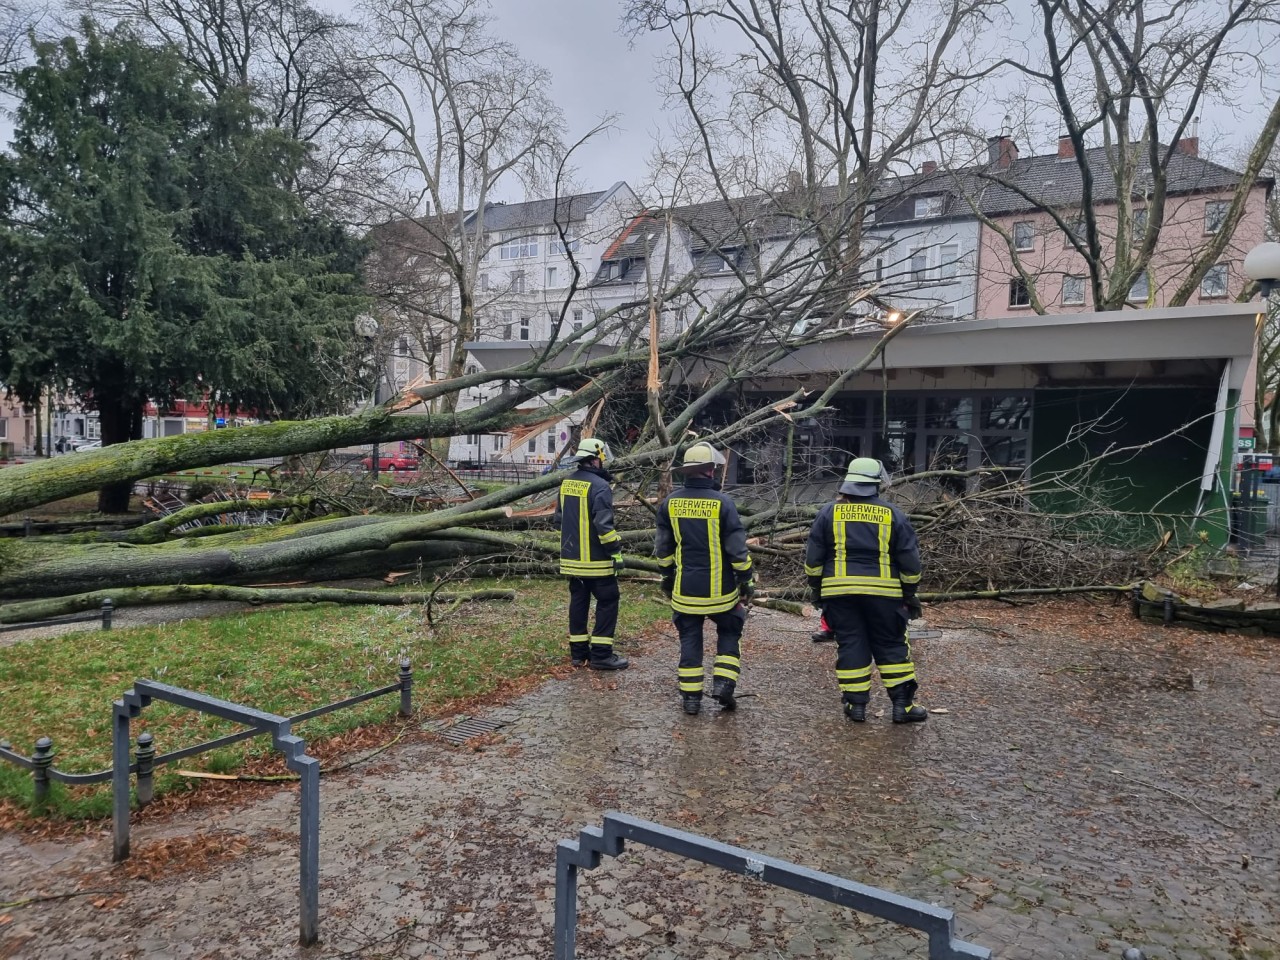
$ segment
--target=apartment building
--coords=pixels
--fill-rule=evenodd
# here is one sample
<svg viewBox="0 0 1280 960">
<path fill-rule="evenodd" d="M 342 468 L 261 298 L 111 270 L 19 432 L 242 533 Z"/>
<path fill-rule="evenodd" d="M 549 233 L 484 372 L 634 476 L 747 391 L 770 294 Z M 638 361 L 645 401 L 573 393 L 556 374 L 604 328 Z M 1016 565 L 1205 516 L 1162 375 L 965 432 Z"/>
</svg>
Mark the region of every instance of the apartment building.
<svg viewBox="0 0 1280 960">
<path fill-rule="evenodd" d="M 981 187 L 978 203 L 987 220 L 980 228 L 977 307 L 979 316 L 992 318 L 1034 313 L 1033 299 L 1039 301 L 1045 313 L 1076 313 L 1094 310 L 1085 261 L 1073 240 L 1084 240 L 1081 171 L 1071 139 L 1062 137 L 1054 154 L 1021 157 L 1012 138 L 992 137 L 987 179 Z M 1178 142 L 1169 162 L 1163 220 L 1150 266 L 1131 281 L 1127 303 L 1134 308 L 1164 307 L 1182 283 L 1192 262 L 1221 229 L 1241 174 L 1199 156 L 1199 138 L 1188 137 Z M 1223 252 L 1186 302 L 1197 305 L 1230 302 L 1238 297 L 1247 283 L 1241 268 L 1245 253 L 1264 240 L 1266 207 L 1273 180 L 1261 179 L 1251 187 L 1241 218 Z M 1119 220 L 1115 177 L 1098 175 L 1093 182 L 1093 208 L 1105 260 L 1114 260 Z M 1127 225 L 1129 245 L 1141 244 L 1147 221 L 1151 179 L 1144 155 L 1139 154 Z M 1110 170 L 1111 156 L 1105 147 L 1089 149 L 1088 166 L 1095 171 Z M 1067 229 L 1044 210 L 1053 209 Z M 1015 268 L 1015 261 L 1030 278 L 1029 283 Z"/>
</svg>

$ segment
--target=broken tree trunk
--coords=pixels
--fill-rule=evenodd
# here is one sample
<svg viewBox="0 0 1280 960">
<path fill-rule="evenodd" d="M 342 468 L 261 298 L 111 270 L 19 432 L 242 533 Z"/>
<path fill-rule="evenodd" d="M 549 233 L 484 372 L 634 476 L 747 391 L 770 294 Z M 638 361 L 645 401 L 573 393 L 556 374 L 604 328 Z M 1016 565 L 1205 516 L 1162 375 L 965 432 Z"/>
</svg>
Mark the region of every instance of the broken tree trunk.
<svg viewBox="0 0 1280 960">
<path fill-rule="evenodd" d="M 0 567 L 0 599 L 57 596 L 110 588 L 188 583 L 214 583 L 247 576 L 262 577 L 357 551 L 383 550 L 402 541 L 423 539 L 427 534 L 456 526 L 505 519 L 512 513 L 506 506 L 472 511 L 470 503 L 465 510 L 456 508 L 425 514 L 389 517 L 380 522 L 344 529 L 325 528 L 321 523 L 309 524 L 315 531 L 305 536 L 297 535 L 301 527 L 294 527 L 278 538 L 266 530 L 256 540 L 250 531 L 194 541 L 142 546 L 127 544 L 44 544 L 27 540 L 12 541 Z"/>
</svg>

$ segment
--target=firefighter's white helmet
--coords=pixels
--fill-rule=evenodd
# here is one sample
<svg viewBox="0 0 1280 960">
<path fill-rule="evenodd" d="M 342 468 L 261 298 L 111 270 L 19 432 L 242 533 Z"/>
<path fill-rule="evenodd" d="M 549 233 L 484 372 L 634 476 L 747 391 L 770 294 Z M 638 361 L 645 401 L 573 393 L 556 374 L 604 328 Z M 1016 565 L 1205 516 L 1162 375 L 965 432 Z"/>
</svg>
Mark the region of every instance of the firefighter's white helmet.
<svg viewBox="0 0 1280 960">
<path fill-rule="evenodd" d="M 881 485 L 887 482 L 887 476 L 881 462 L 873 458 L 859 457 L 850 462 L 846 475 L 839 489 L 839 493 L 860 496 L 874 495 Z"/>
<path fill-rule="evenodd" d="M 595 458 L 600 459 L 602 464 L 609 462 L 612 458 L 610 449 L 607 443 L 597 438 L 585 438 L 579 442 L 575 457 L 580 460 Z"/>
</svg>

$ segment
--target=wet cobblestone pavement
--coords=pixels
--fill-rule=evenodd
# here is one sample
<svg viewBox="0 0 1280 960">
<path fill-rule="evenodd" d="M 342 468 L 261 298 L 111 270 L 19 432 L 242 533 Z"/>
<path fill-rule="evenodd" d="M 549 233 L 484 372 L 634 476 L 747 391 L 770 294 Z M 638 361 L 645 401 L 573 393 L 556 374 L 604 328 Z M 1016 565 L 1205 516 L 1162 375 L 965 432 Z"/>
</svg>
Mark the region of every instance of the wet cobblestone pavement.
<svg viewBox="0 0 1280 960">
<path fill-rule="evenodd" d="M 921 726 L 892 726 L 881 691 L 863 727 L 843 720 L 831 668 L 835 647 L 810 643 L 812 623 L 759 610 L 748 625 L 739 711 L 684 717 L 674 691 L 674 636 L 647 642 L 622 676 L 575 672 L 507 705 L 514 722 L 462 748 L 433 737 L 322 781 L 321 946 L 297 948 L 296 796 L 287 790 L 253 803 L 135 824 L 134 849 L 193 832 L 237 831 L 247 842 L 242 853 L 197 875 L 131 881 L 109 867 L 109 839 L 31 844 L 0 836 L 0 902 L 82 888 L 120 892 L 110 900 L 80 897 L 12 909 L 0 931 L 0 958 L 549 957 L 555 844 L 615 809 L 952 908 L 959 936 L 1012 960 L 1119 956 L 1127 945 L 1141 946 L 1149 958 L 1280 958 L 1280 753 L 1280 641 L 1136 626 L 1119 606 L 1081 606 L 1076 630 L 1051 630 L 1024 609 L 974 606 L 943 621 L 970 625 L 915 644 L 927 706 L 946 710 Z M 658 852 L 635 848 L 580 876 L 580 958 L 894 958 L 927 956 L 924 938 L 899 928 Z"/>
</svg>

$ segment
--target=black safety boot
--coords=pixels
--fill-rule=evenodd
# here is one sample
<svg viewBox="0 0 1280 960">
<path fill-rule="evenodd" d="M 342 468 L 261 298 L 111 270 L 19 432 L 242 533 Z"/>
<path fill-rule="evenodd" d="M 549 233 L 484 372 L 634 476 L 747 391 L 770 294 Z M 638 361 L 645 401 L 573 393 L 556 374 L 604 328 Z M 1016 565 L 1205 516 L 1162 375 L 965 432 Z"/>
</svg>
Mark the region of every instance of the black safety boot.
<svg viewBox="0 0 1280 960">
<path fill-rule="evenodd" d="M 702 696 L 699 694 L 684 694 L 682 697 L 682 707 L 685 714 L 691 715 L 695 715 L 699 714 L 701 708 Z"/>
<path fill-rule="evenodd" d="M 586 667 L 590 658 L 590 644 L 586 642 L 571 642 L 569 646 L 572 666 L 577 667 Z"/>
<path fill-rule="evenodd" d="M 608 671 L 623 670 L 629 668 L 629 661 L 625 658 L 621 657 L 614 653 L 611 645 L 591 644 L 589 667 L 594 670 Z"/>
<path fill-rule="evenodd" d="M 834 632 L 830 630 L 821 630 L 810 635 L 812 642 L 817 643 L 834 642 L 836 638 Z"/>
<path fill-rule="evenodd" d="M 858 723 L 864 723 L 866 719 L 866 703 L 861 703 L 844 702 L 843 706 L 844 714 L 848 720 Z"/>
<path fill-rule="evenodd" d="M 735 681 L 724 678 L 717 678 L 713 680 L 712 697 L 717 700 L 724 711 L 731 711 L 736 709 L 735 691 L 736 685 Z"/>
<path fill-rule="evenodd" d="M 895 724 L 925 722 L 929 715 L 924 708 L 913 702 L 914 689 L 904 690 L 895 689 L 889 692 L 893 707 L 892 712 L 892 719 Z"/>
</svg>

